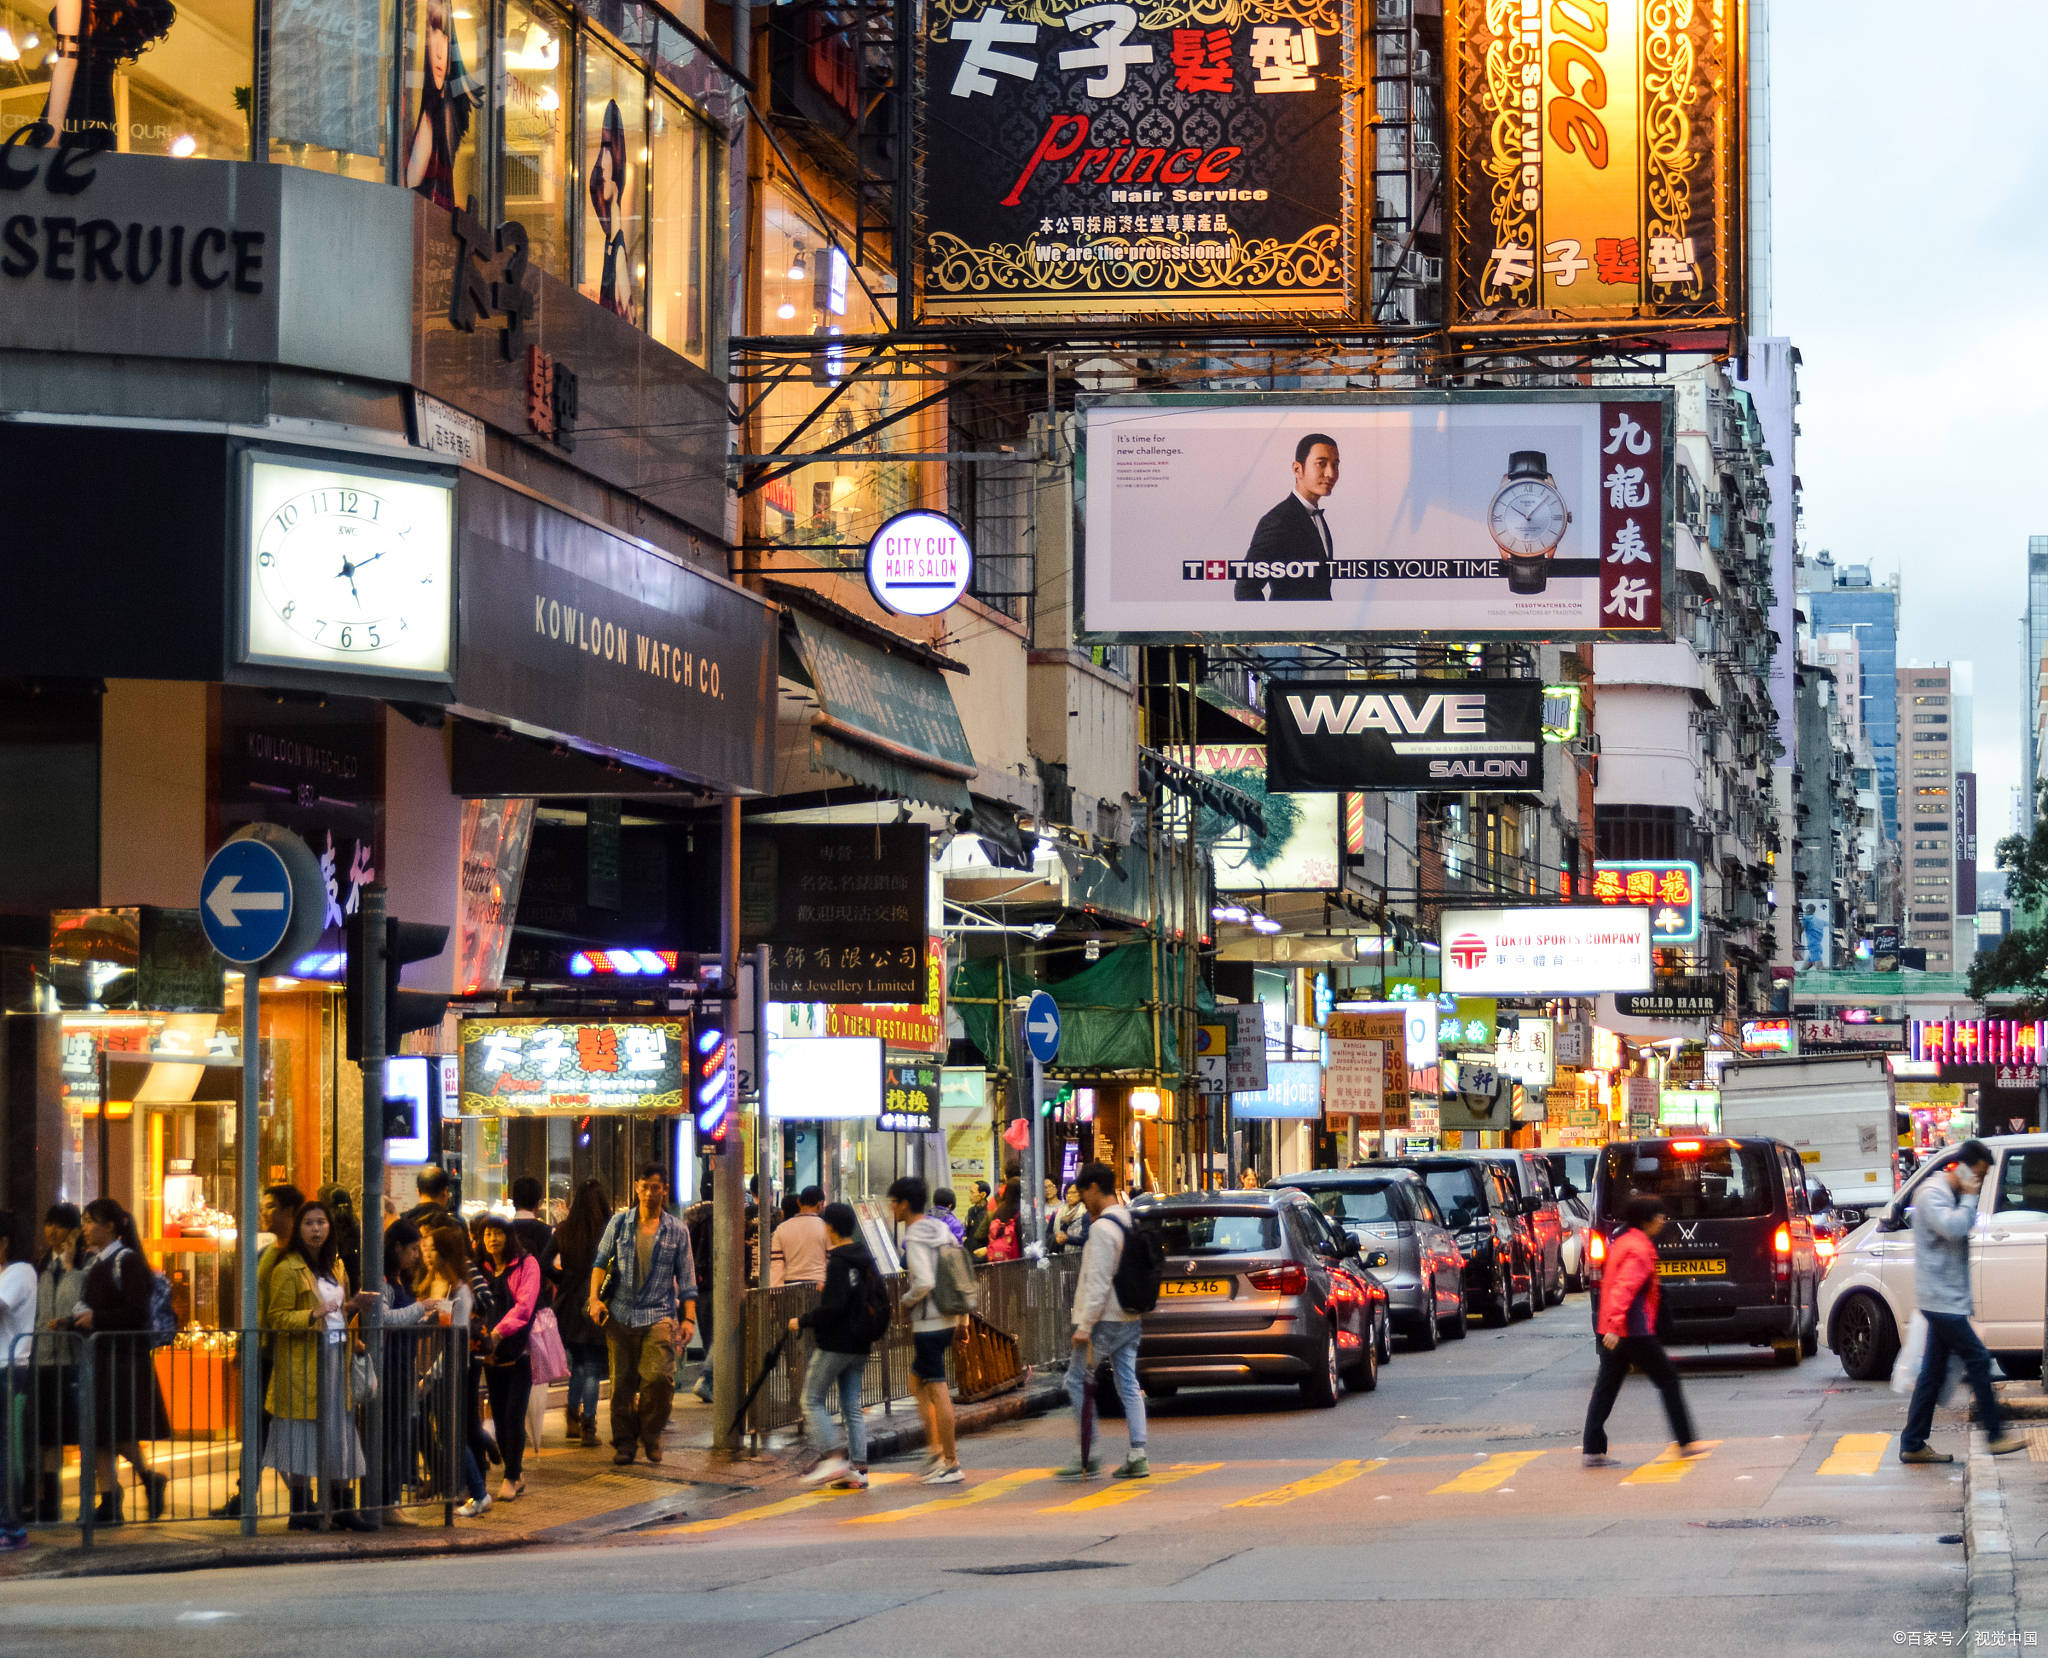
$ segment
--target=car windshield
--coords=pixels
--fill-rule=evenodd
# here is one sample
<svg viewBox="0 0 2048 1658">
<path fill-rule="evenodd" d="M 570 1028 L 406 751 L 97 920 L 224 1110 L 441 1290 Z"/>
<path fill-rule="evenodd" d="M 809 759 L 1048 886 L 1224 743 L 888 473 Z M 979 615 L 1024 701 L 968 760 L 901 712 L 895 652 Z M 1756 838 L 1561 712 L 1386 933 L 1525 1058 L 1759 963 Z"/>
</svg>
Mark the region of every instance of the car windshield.
<svg viewBox="0 0 2048 1658">
<path fill-rule="evenodd" d="M 1167 1255 L 1176 1256 L 1254 1254 L 1277 1251 L 1280 1243 L 1277 1214 L 1270 1211 L 1218 1210 L 1210 1211 L 1176 1208 L 1165 1212 L 1154 1212 L 1143 1217 L 1143 1223 L 1160 1230 Z"/>
<path fill-rule="evenodd" d="M 1482 1217 L 1484 1208 L 1473 1170 L 1461 1167 L 1422 1170 L 1424 1182 L 1445 1213 L 1447 1225 L 1454 1229 L 1467 1227 Z"/>
<path fill-rule="evenodd" d="M 1333 1188 L 1310 1191 L 1310 1196 L 1322 1213 L 1341 1224 L 1387 1223 L 1396 1220 L 1385 1185 L 1366 1188 Z"/>
<path fill-rule="evenodd" d="M 1710 1142 L 1685 1152 L 1663 1144 L 1609 1146 L 1605 1154 L 1607 1193 L 1602 1206 L 1608 1214 L 1617 1213 L 1628 1196 L 1642 1194 L 1658 1197 L 1675 1220 L 1726 1219 L 1762 1216 L 1771 1210 L 1773 1199 L 1769 1177 L 1770 1157 L 1763 1147 Z"/>
</svg>

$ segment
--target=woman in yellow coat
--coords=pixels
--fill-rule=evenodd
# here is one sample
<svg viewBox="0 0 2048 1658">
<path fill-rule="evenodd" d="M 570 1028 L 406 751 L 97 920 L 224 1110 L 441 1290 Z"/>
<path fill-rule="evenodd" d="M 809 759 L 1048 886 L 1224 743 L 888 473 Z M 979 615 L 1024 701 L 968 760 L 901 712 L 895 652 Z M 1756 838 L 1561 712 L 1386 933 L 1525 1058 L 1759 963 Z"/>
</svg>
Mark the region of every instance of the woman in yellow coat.
<svg viewBox="0 0 2048 1658">
<path fill-rule="evenodd" d="M 347 1270 L 338 1258 L 332 1218 L 324 1205 L 314 1201 L 301 1208 L 269 1280 L 261 1313 L 262 1328 L 271 1333 L 273 1365 L 265 1402 L 272 1422 L 262 1461 L 285 1477 L 291 1492 L 290 1529 L 317 1529 L 311 1481 L 323 1475 L 337 1486 L 330 1507 L 335 1526 L 363 1530 L 350 1493 L 340 1487 L 365 1475 L 365 1462 L 349 1405 L 349 1359 L 354 1346 L 348 1320 L 375 1296 L 350 1294 Z"/>
</svg>

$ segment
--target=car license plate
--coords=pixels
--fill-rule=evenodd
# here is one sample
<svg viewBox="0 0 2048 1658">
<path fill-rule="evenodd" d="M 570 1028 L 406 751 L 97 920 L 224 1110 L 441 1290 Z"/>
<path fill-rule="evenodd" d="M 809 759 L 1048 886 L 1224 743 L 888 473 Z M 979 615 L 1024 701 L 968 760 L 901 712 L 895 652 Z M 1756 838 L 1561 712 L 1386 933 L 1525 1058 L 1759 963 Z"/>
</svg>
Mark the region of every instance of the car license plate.
<svg viewBox="0 0 2048 1658">
<path fill-rule="evenodd" d="M 1231 1287 L 1227 1280 L 1214 1279 L 1167 1280 L 1160 1285 L 1161 1298 L 1183 1298 L 1229 1296 Z"/>
<path fill-rule="evenodd" d="M 1698 1260 L 1659 1260 L 1658 1271 L 1660 1276 L 1715 1276 L 1726 1275 L 1727 1265 L 1724 1257 Z"/>
</svg>

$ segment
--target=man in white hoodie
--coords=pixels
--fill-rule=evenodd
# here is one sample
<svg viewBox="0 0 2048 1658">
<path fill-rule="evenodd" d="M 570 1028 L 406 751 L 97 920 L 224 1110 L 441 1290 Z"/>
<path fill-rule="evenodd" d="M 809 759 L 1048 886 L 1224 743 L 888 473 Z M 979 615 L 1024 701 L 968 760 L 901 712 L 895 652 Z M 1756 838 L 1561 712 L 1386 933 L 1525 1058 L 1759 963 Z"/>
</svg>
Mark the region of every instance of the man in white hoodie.
<svg viewBox="0 0 2048 1658">
<path fill-rule="evenodd" d="M 1109 1364 L 1125 1415 L 1129 1438 L 1129 1456 L 1112 1474 L 1119 1479 L 1148 1478 L 1146 1403 L 1135 1370 L 1143 1315 L 1126 1311 L 1117 1296 L 1113 1282 L 1133 1223 L 1129 1210 L 1115 1200 L 1115 1172 L 1102 1162 L 1084 1164 L 1076 1178 L 1079 1196 L 1090 1217 L 1073 1308 L 1073 1351 L 1067 1373 L 1067 1390 L 1079 1417 L 1084 1407 L 1084 1388 L 1090 1372 L 1098 1365 Z M 1074 1462 L 1056 1472 L 1064 1480 L 1088 1479 L 1099 1471 L 1094 1457 L 1079 1453 Z"/>
<path fill-rule="evenodd" d="M 912 1367 L 916 1403 L 925 1428 L 928 1455 L 921 1482 L 934 1485 L 962 1483 L 964 1478 L 957 1456 L 954 1412 L 947 1379 L 946 1357 L 953 1344 L 958 1317 L 940 1312 L 934 1295 L 938 1279 L 940 1250 L 959 1247 L 949 1227 L 928 1212 L 928 1185 L 922 1178 L 908 1175 L 893 1182 L 887 1192 L 896 1224 L 907 1227 L 902 1239 L 908 1278 L 901 1304 L 912 1325 L 914 1352 Z"/>
</svg>

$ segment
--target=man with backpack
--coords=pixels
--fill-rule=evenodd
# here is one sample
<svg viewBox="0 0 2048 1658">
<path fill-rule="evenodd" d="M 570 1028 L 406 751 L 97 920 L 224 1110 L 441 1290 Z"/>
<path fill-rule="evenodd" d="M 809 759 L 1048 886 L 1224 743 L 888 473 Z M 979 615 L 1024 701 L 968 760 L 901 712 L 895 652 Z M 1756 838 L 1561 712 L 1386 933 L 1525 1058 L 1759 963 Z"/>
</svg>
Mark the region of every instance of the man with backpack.
<svg viewBox="0 0 2048 1658">
<path fill-rule="evenodd" d="M 903 1292 L 902 1306 L 912 1325 L 914 1351 L 912 1371 L 917 1406 L 926 1431 L 928 1454 L 921 1482 L 934 1485 L 963 1483 L 964 1477 L 957 1458 L 954 1415 L 945 1363 L 961 1318 L 972 1308 L 963 1304 L 962 1274 L 971 1281 L 973 1268 L 948 1228 L 927 1212 L 928 1188 L 922 1177 L 906 1176 L 894 1181 L 887 1192 L 895 1221 L 907 1229 L 902 1238 L 909 1281 Z"/>
<path fill-rule="evenodd" d="M 1089 1447 L 1090 1383 L 1096 1366 L 1108 1364 L 1125 1414 L 1129 1440 L 1128 1458 L 1112 1472 L 1119 1480 L 1148 1478 L 1146 1403 L 1135 1373 L 1142 1315 L 1157 1304 L 1164 1254 L 1158 1233 L 1135 1226 L 1128 1209 L 1116 1201 L 1114 1170 L 1098 1161 L 1083 1165 L 1076 1178 L 1079 1196 L 1090 1217 L 1073 1308 L 1073 1352 L 1065 1380 L 1084 1437 L 1075 1461 L 1056 1472 L 1063 1481 L 1093 1478 L 1100 1468 Z"/>
<path fill-rule="evenodd" d="M 802 1404 L 810 1436 L 822 1459 L 804 1478 L 813 1484 L 830 1480 L 835 1489 L 867 1489 L 866 1433 L 861 1401 L 863 1375 L 873 1343 L 887 1333 L 892 1313 L 888 1289 L 867 1246 L 860 1240 L 857 1216 L 850 1204 L 836 1202 L 823 1206 L 821 1217 L 828 1245 L 821 1299 L 813 1310 L 789 1321 L 789 1331 L 812 1330 L 816 1349 L 805 1372 Z M 846 1426 L 844 1450 L 835 1446 L 828 1403 L 835 1390 Z"/>
</svg>

